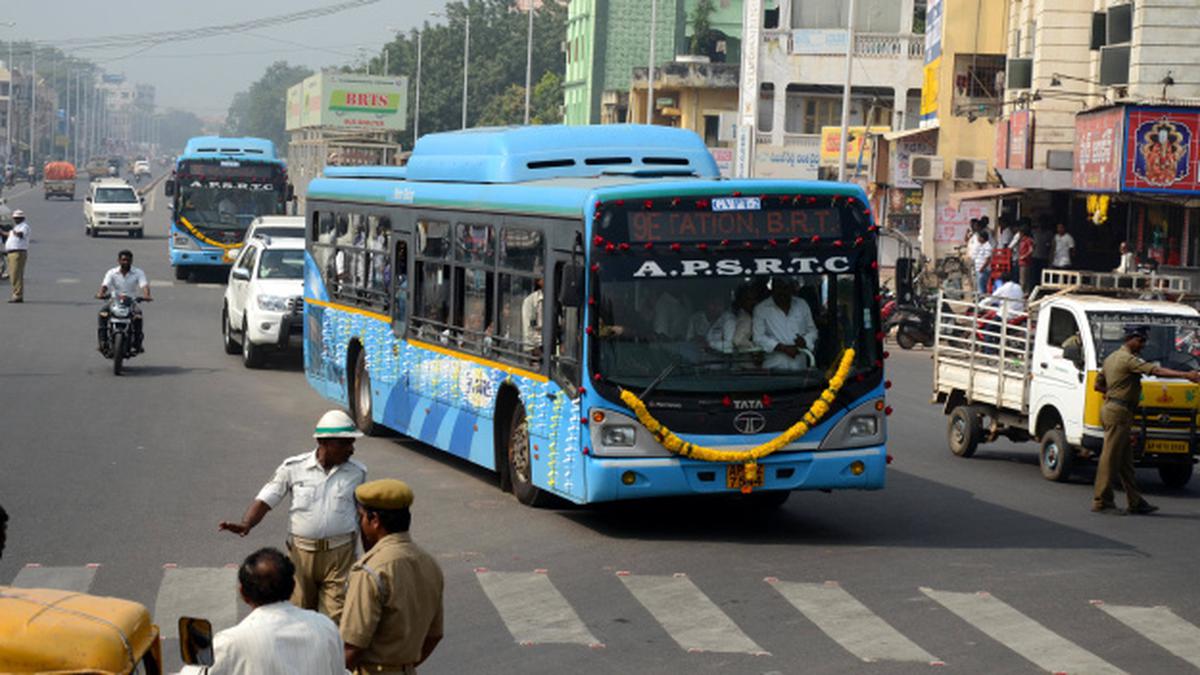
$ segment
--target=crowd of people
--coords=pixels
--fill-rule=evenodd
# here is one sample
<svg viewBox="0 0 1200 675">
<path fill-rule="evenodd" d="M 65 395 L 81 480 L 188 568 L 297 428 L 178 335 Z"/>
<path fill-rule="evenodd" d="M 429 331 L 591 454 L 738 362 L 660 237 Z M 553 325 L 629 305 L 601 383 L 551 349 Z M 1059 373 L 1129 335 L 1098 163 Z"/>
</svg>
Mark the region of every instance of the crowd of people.
<svg viewBox="0 0 1200 675">
<path fill-rule="evenodd" d="M 999 284 L 1010 280 L 1018 284 L 1024 295 L 1028 295 L 1037 284 L 1044 269 L 1072 269 L 1076 264 L 1076 242 L 1061 221 L 1052 228 L 1045 221 L 1035 226 L 1029 217 L 1014 219 L 1008 216 L 1001 216 L 997 231 L 993 234 L 988 216 L 971 220 L 966 237 L 966 255 L 974 273 L 975 291 L 981 295 L 990 295 Z M 1122 250 L 1127 250 L 1123 241 Z"/>
</svg>

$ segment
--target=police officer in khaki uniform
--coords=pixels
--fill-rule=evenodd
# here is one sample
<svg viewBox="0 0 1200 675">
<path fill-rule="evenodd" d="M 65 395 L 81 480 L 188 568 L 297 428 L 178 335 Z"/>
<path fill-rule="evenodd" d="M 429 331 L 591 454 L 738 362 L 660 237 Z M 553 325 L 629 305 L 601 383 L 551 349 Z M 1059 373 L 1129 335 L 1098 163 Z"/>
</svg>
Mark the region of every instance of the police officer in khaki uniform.
<svg viewBox="0 0 1200 675">
<path fill-rule="evenodd" d="M 1092 512 L 1118 514 L 1111 483 L 1114 475 L 1121 481 L 1127 500 L 1127 514 L 1147 515 L 1159 510 L 1142 497 L 1136 483 L 1131 438 L 1133 419 L 1141 397 L 1141 377 L 1145 375 L 1186 379 L 1200 384 L 1200 371 L 1183 372 L 1156 366 L 1143 360 L 1139 355 L 1149 338 L 1149 326 L 1128 326 L 1125 331 L 1124 345 L 1104 359 L 1101 377 L 1104 381 L 1096 386 L 1105 393 L 1105 401 L 1100 413 L 1104 432 L 1103 448 L 1095 478 Z"/>
<path fill-rule="evenodd" d="M 365 554 L 352 568 L 340 629 L 345 646 L 346 667 L 358 674 L 414 674 L 417 666 L 428 658 L 443 636 L 443 573 L 434 558 L 413 543 L 409 534 L 413 494 L 408 485 L 398 480 L 388 479 L 364 483 L 355 490 L 360 530 Z"/>
<path fill-rule="evenodd" d="M 353 493 L 366 479 L 367 467 L 350 457 L 354 451 L 354 440 L 362 435 L 348 415 L 340 410 L 330 410 L 318 421 L 314 433 L 318 446 L 315 450 L 290 457 L 283 462 L 246 511 L 241 522 L 220 522 L 219 529 L 245 536 L 290 493 L 288 552 L 296 571 L 292 603 L 302 608 L 316 610 L 338 623 L 345 593 L 346 580 L 355 556 L 355 536 L 357 524 Z"/>
</svg>

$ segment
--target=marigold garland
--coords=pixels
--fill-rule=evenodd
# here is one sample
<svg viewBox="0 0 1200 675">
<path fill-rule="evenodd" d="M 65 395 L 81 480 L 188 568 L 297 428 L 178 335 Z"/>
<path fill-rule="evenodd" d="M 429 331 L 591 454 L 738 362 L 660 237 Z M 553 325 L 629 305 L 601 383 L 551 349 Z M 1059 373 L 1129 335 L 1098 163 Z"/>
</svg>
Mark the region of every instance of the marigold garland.
<svg viewBox="0 0 1200 675">
<path fill-rule="evenodd" d="M 847 379 L 853 361 L 855 350 L 847 348 L 843 353 L 838 367 L 826 388 L 799 421 L 770 441 L 744 451 L 725 451 L 697 445 L 683 440 L 674 434 L 653 416 L 639 397 L 629 390 L 621 390 L 621 399 L 635 414 L 640 423 L 648 430 L 658 443 L 671 452 L 683 457 L 712 462 L 741 463 L 745 465 L 747 481 L 753 481 L 757 475 L 757 461 L 783 448 L 804 435 L 827 414 L 835 398 Z"/>
</svg>

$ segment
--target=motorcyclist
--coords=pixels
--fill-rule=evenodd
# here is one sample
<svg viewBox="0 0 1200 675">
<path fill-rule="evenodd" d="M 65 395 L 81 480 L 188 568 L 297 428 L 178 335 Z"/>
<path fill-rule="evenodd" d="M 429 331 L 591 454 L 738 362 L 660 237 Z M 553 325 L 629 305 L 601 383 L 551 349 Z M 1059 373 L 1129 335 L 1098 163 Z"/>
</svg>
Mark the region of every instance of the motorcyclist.
<svg viewBox="0 0 1200 675">
<path fill-rule="evenodd" d="M 96 295 L 96 299 L 103 299 L 111 295 L 118 297 L 122 295 L 135 296 L 140 289 L 142 301 L 152 301 L 149 283 L 143 271 L 139 268 L 132 266 L 133 254 L 128 250 L 123 250 L 118 253 L 118 266 L 107 271 Z M 107 345 L 107 323 L 109 316 L 109 305 L 105 304 L 100 310 L 98 320 L 98 349 L 103 353 Z M 141 309 L 135 307 L 133 325 L 133 349 L 139 353 L 144 352 Z"/>
</svg>

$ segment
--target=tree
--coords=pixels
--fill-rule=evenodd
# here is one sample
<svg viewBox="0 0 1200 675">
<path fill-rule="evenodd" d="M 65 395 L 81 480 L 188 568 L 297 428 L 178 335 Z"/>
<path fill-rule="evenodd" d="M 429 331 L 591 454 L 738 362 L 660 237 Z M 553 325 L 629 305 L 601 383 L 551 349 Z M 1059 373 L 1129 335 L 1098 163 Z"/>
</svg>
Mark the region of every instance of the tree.
<svg viewBox="0 0 1200 675">
<path fill-rule="evenodd" d="M 311 70 L 302 66 L 293 66 L 284 61 L 278 61 L 267 68 L 263 76 L 246 90 L 238 93 L 234 96 L 227 115 L 224 132 L 228 134 L 259 137 L 272 140 L 281 151 L 286 151 L 287 142 L 285 130 L 287 89 L 312 74 Z"/>
<path fill-rule="evenodd" d="M 712 29 L 711 17 L 717 8 L 712 0 L 697 0 L 691 20 L 691 36 L 689 46 L 689 54 L 698 55 L 707 54 Z"/>
<path fill-rule="evenodd" d="M 179 153 L 184 147 L 188 139 L 203 133 L 204 122 L 192 112 L 178 109 L 169 109 L 157 117 L 160 143 L 164 151 Z"/>
</svg>

